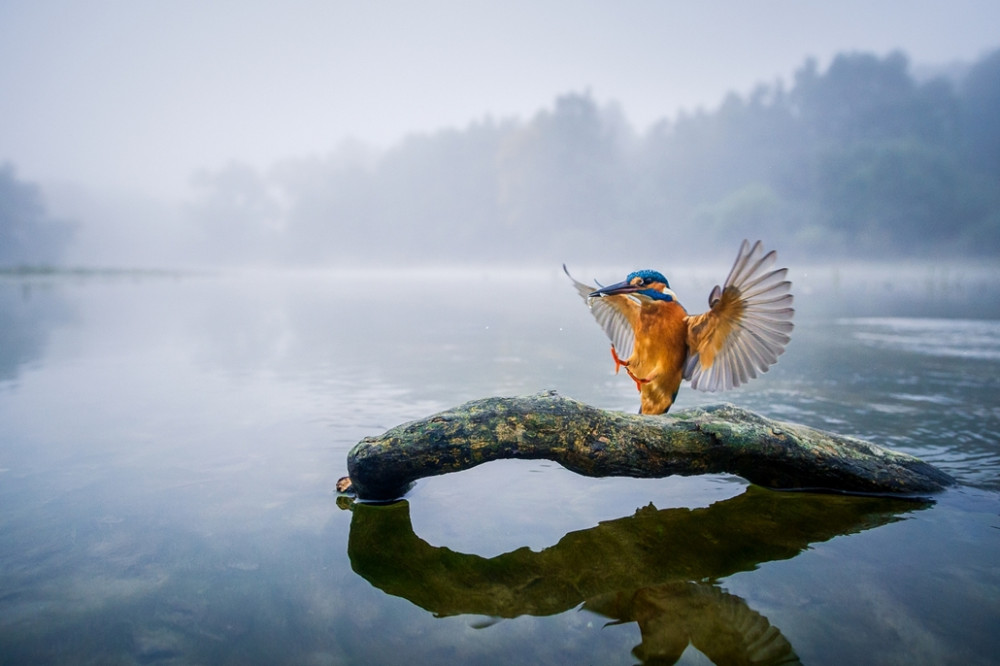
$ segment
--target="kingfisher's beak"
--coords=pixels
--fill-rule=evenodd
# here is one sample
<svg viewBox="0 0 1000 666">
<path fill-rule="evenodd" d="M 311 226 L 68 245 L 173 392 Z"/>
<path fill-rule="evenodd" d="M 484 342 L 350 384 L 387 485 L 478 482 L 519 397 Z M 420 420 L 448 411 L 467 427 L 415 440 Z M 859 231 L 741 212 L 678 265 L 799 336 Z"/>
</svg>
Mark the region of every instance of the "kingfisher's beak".
<svg viewBox="0 0 1000 666">
<path fill-rule="evenodd" d="M 590 293 L 589 297 L 593 298 L 613 295 L 634 293 L 643 289 L 643 287 L 633 285 L 626 281 L 607 286 Z"/>
</svg>

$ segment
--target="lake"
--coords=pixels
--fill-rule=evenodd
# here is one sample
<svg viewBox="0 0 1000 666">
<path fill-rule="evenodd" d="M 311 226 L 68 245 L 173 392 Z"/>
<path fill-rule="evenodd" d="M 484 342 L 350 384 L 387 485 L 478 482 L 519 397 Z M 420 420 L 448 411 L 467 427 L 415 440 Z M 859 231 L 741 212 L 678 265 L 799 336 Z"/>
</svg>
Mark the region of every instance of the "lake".
<svg viewBox="0 0 1000 666">
<path fill-rule="evenodd" d="M 1000 273 L 996 266 L 792 267 L 797 313 L 792 343 L 776 367 L 740 390 L 713 396 L 682 387 L 675 410 L 726 401 L 778 418 L 861 437 L 924 458 L 955 476 L 961 485 L 931 498 L 901 499 L 767 491 L 726 475 L 648 479 L 580 477 L 546 461 L 507 461 L 420 481 L 402 502 L 366 505 L 335 494 L 350 449 L 361 438 L 482 396 L 528 394 L 548 389 L 598 406 L 635 412 L 639 398 L 625 374 L 615 377 L 606 339 L 558 267 L 532 270 L 493 269 L 179 273 L 89 272 L 0 274 L 0 664 L 629 664 L 633 663 L 986 664 L 1000 656 Z M 724 267 L 666 272 L 688 311 L 700 312 Z M 618 281 L 628 268 L 583 267 L 574 270 L 579 278 Z"/>
</svg>

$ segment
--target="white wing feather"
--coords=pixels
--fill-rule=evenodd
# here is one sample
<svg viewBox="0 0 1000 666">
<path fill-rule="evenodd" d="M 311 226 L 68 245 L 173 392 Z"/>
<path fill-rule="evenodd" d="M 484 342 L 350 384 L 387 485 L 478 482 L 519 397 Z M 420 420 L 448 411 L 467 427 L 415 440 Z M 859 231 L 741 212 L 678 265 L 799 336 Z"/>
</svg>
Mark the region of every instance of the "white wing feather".
<svg viewBox="0 0 1000 666">
<path fill-rule="evenodd" d="M 620 359 L 627 359 L 632 355 L 634 347 L 634 331 L 626 316 L 606 298 L 592 298 L 588 295 L 598 288 L 578 281 L 569 272 L 564 264 L 563 270 L 572 281 L 575 288 L 587 304 L 592 314 L 613 344 Z"/>
</svg>

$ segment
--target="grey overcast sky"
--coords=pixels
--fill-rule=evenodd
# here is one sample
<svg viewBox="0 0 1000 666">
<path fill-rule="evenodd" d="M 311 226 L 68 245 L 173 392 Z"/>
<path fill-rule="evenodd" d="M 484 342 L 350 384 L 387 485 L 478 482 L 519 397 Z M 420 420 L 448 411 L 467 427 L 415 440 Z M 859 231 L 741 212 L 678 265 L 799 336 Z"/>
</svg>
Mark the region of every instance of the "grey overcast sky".
<svg viewBox="0 0 1000 666">
<path fill-rule="evenodd" d="M 181 195 L 195 169 L 218 168 L 235 159 L 262 166 L 280 158 L 327 153 L 348 137 L 385 147 L 409 132 L 461 126 L 488 116 L 528 118 L 564 92 L 589 90 L 598 103 L 616 100 L 637 130 L 685 108 L 715 107 L 727 91 L 748 92 L 757 82 L 787 81 L 808 56 L 816 57 L 824 67 L 837 52 L 858 50 L 884 54 L 900 48 L 918 65 L 971 61 L 1000 45 L 1000 3 L 996 0 L 850 0 L 672 1 L 506 0 L 499 2 L 424 0 L 414 2 L 309 0 L 260 1 L 124 0 L 1 0 L 0 5 L 0 162 L 13 162 L 20 178 L 42 182 L 65 181 L 105 190 L 131 189 L 160 196 Z"/>
</svg>

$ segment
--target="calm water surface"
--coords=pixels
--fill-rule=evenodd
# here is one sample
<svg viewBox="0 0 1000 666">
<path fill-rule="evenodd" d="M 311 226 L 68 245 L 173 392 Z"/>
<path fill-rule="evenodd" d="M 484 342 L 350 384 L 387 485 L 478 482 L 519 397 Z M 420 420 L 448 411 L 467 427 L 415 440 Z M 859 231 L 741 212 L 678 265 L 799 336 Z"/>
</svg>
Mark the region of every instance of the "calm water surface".
<svg viewBox="0 0 1000 666">
<path fill-rule="evenodd" d="M 725 476 L 646 480 L 581 478 L 547 462 L 502 462 L 420 482 L 403 502 L 387 506 L 353 503 L 331 492 L 351 446 L 362 437 L 471 399 L 550 389 L 607 408 L 635 411 L 638 399 L 628 378 L 614 376 L 606 339 L 559 272 L 412 271 L 378 283 L 359 273 L 0 276 L 0 664 L 100 664 L 658 663 L 995 664 L 1000 646 L 1000 278 L 997 268 L 874 270 L 820 269 L 793 274 L 799 314 L 791 347 L 776 368 L 741 390 L 716 397 L 682 389 L 677 408 L 728 400 L 771 416 L 860 436 L 923 457 L 957 477 L 962 485 L 928 501 L 769 492 Z M 672 272 L 671 281 L 691 311 L 699 311 L 718 273 Z M 621 271 L 589 271 L 605 282 Z"/>
</svg>

